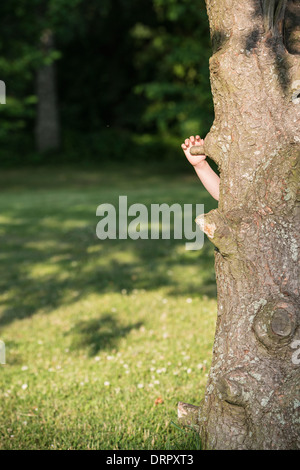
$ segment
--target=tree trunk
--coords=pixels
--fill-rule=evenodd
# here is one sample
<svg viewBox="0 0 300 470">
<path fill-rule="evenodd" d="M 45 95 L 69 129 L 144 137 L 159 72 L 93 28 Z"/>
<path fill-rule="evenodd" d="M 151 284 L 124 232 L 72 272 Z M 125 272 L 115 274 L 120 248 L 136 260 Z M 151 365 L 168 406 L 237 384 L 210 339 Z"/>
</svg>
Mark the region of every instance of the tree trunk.
<svg viewBox="0 0 300 470">
<path fill-rule="evenodd" d="M 300 401 L 299 386 L 300 370 L 299 361 L 294 360 L 296 340 L 300 340 L 298 251 L 300 226 L 299 196 L 300 84 L 299 30 L 292 33 L 291 21 L 284 29 L 285 0 L 206 0 L 210 24 L 214 53 L 210 60 L 211 81 L 215 110 L 215 121 L 204 143 L 205 152 L 220 166 L 220 197 L 218 209 L 198 218 L 198 223 L 217 248 L 215 261 L 218 295 L 218 312 L 212 364 L 204 399 L 197 412 L 191 405 L 179 403 L 179 418 L 184 422 L 198 427 L 204 449 L 300 449 Z M 300 5 L 291 0 L 287 5 L 288 12 Z M 288 32 L 283 43 L 283 29 Z M 289 37 L 294 41 L 289 45 Z"/>
<path fill-rule="evenodd" d="M 55 68 L 54 62 L 50 62 L 52 63 L 43 65 L 37 72 L 37 96 L 38 100 L 36 126 L 36 143 L 37 149 L 41 152 L 58 149 L 60 144 L 60 131 L 59 118 L 56 89 Z M 53 33 L 49 30 L 45 30 L 41 38 L 41 46 L 46 59 L 53 50 Z"/>
</svg>

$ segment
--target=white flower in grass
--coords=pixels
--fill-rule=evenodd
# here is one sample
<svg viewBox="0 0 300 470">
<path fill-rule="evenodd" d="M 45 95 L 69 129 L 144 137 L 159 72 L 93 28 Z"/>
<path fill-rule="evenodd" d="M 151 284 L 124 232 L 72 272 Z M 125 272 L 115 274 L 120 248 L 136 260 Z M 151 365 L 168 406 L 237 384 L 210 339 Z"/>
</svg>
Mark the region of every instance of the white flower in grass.
<svg viewBox="0 0 300 470">
<path fill-rule="evenodd" d="M 98 356 L 97 356 L 93 359 L 97 362 L 100 361 L 100 357 Z"/>
<path fill-rule="evenodd" d="M 139 384 L 136 386 L 140 389 L 144 387 L 144 385 L 140 383 L 141 384 Z"/>
<path fill-rule="evenodd" d="M 25 390 L 28 388 L 28 383 L 27 385 L 26 383 L 22 385 L 22 389 Z"/>
<path fill-rule="evenodd" d="M 188 370 L 187 368 L 187 372 L 189 375 L 192 371 L 192 369 L 190 367 Z"/>
<path fill-rule="evenodd" d="M 109 381 L 105 381 L 104 384 L 105 386 L 109 386 L 110 384 L 110 382 Z"/>
<path fill-rule="evenodd" d="M 154 384 L 156 385 L 160 384 L 160 381 L 158 380 L 154 380 Z"/>
<path fill-rule="evenodd" d="M 186 301 L 186 303 L 190 303 L 188 304 L 192 303 L 192 298 L 187 298 Z"/>
<path fill-rule="evenodd" d="M 28 366 L 24 366 L 20 369 L 23 371 L 27 371 L 28 370 Z"/>
</svg>

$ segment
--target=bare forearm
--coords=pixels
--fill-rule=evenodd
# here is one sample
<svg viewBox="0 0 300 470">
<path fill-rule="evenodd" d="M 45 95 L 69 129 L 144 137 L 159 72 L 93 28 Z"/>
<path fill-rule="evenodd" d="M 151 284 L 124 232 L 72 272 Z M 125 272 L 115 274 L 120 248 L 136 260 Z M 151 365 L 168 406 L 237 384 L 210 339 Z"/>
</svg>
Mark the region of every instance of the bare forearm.
<svg viewBox="0 0 300 470">
<path fill-rule="evenodd" d="M 193 166 L 199 178 L 205 187 L 212 196 L 217 200 L 219 200 L 219 187 L 220 179 L 216 173 L 212 169 L 206 160 L 206 154 L 197 155 L 193 155 L 189 152 L 192 146 L 198 145 L 203 147 L 204 141 L 198 134 L 196 137 L 192 136 L 188 139 L 185 139 L 184 143 L 181 146 L 184 152 L 187 159 Z"/>
<path fill-rule="evenodd" d="M 220 180 L 219 176 L 215 173 L 206 160 L 202 161 L 196 165 L 194 165 L 194 168 L 199 178 L 204 186 L 208 191 L 211 195 L 211 196 L 217 200 L 219 200 L 219 188 Z"/>
</svg>

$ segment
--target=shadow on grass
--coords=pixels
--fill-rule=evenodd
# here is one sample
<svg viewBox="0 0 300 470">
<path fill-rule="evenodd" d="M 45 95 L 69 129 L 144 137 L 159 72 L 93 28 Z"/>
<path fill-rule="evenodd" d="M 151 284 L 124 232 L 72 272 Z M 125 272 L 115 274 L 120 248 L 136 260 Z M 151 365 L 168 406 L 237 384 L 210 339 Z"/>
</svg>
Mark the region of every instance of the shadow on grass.
<svg viewBox="0 0 300 470">
<path fill-rule="evenodd" d="M 6 325 L 15 320 L 30 317 L 39 311 L 47 313 L 59 307 L 72 304 L 92 293 L 119 293 L 125 288 L 129 294 L 133 289 L 144 289 L 151 292 L 163 287 L 168 287 L 168 295 L 175 297 L 181 295 L 192 296 L 201 294 L 215 299 L 216 293 L 214 269 L 213 247 L 207 240 L 199 252 L 188 252 L 184 250 L 184 240 L 113 240 L 101 241 L 96 238 L 95 230 L 98 220 L 95 215 L 97 205 L 103 201 L 117 204 L 118 189 L 109 186 L 96 190 L 86 189 L 85 191 L 65 188 L 60 192 L 57 188 L 43 192 L 28 191 L 23 194 L 6 194 L 6 198 L 0 201 L 0 232 L 2 236 L 2 251 L 0 255 L 0 288 L 2 312 L 0 319 L 0 325 Z M 158 178 L 145 189 L 138 185 L 136 191 L 132 182 L 128 181 L 128 190 L 134 202 L 139 201 L 148 206 L 152 203 L 195 203 L 195 194 L 204 203 L 206 212 L 212 208 L 213 202 L 204 191 L 200 192 L 198 182 L 182 182 L 178 198 L 178 185 L 166 183 L 165 178 Z M 177 276 L 172 276 L 169 272 L 175 272 Z"/>
<path fill-rule="evenodd" d="M 72 348 L 82 348 L 87 347 L 89 351 L 89 356 L 94 356 L 102 350 L 113 349 L 116 347 L 120 339 L 126 336 L 131 330 L 138 329 L 144 324 L 142 322 L 126 325 L 121 324 L 119 320 L 110 314 L 105 314 L 98 319 L 89 320 L 77 323 L 68 334 L 72 334 L 73 339 Z"/>
</svg>

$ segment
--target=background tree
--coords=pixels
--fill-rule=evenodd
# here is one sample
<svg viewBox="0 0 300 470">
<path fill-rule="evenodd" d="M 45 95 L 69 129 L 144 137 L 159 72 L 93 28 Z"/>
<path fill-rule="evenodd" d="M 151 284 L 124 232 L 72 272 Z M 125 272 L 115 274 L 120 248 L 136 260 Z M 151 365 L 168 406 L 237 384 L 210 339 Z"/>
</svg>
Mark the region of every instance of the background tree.
<svg viewBox="0 0 300 470">
<path fill-rule="evenodd" d="M 179 417 L 185 423 L 193 423 L 200 432 L 204 448 L 227 449 L 296 449 L 300 448 L 299 417 L 299 365 L 293 358 L 295 341 L 300 339 L 299 318 L 299 259 L 298 255 L 300 224 L 299 209 L 299 160 L 300 90 L 299 3 L 294 1 L 226 0 L 206 0 L 214 52 L 209 62 L 216 120 L 205 140 L 205 152 L 219 164 L 221 178 L 219 208 L 198 218 L 198 223 L 217 248 L 215 258 L 218 292 L 218 313 L 212 365 L 204 399 L 200 407 L 179 403 Z"/>
<path fill-rule="evenodd" d="M 38 150 L 42 152 L 49 150 L 58 149 L 60 144 L 60 127 L 56 81 L 56 75 L 55 64 L 51 59 L 51 55 L 54 50 L 54 36 L 51 29 L 45 29 L 42 33 L 40 40 L 40 46 L 46 60 L 50 58 L 50 62 L 41 65 L 36 72 L 37 115 L 36 116 L 36 145 Z"/>
</svg>

